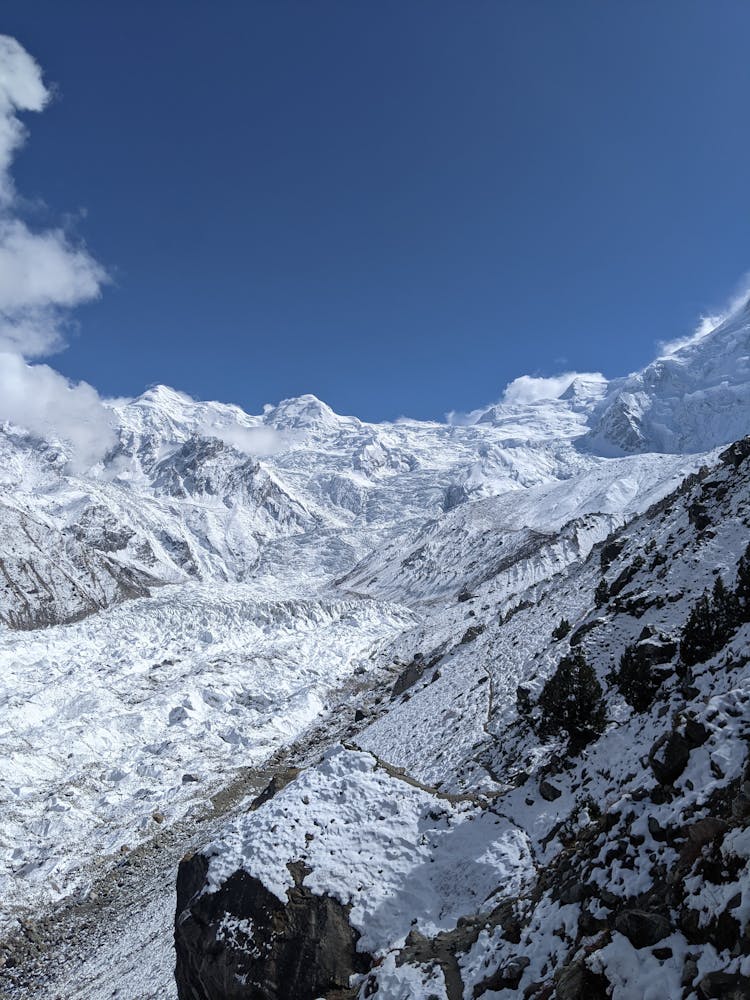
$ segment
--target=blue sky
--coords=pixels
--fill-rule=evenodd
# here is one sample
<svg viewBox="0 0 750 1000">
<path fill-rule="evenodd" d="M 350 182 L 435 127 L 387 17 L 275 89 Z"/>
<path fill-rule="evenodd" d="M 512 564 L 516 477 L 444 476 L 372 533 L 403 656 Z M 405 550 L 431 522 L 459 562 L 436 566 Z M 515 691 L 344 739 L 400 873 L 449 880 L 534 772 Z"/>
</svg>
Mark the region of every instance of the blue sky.
<svg viewBox="0 0 750 1000">
<path fill-rule="evenodd" d="M 106 395 L 136 394 L 150 383 L 166 382 L 202 398 L 230 399 L 257 413 L 263 403 L 308 391 L 366 419 L 434 417 L 496 400 L 507 382 L 523 373 L 546 374 L 569 368 L 623 374 L 651 360 L 656 343 L 688 332 L 701 312 L 720 306 L 750 266 L 749 168 L 750 6 L 744 2 L 540 2 L 405 0 L 102 3 L 98 0 L 4 0 L 0 31 L 13 36 L 37 59 L 58 95 L 43 113 L 23 116 L 31 133 L 12 170 L 32 225 L 46 226 L 66 213 L 113 279 L 99 301 L 79 309 L 77 333 L 51 363 L 69 377 L 88 380 Z"/>
</svg>

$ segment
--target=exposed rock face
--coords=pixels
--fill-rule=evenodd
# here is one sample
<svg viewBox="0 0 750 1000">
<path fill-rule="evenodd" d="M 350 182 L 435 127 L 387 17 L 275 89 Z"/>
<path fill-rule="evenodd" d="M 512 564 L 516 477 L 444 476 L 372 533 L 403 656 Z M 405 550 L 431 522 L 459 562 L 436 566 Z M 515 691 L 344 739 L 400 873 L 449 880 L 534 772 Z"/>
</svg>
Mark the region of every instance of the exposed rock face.
<svg viewBox="0 0 750 1000">
<path fill-rule="evenodd" d="M 285 906 L 259 881 L 243 871 L 238 871 L 215 893 L 200 894 L 208 868 L 204 855 L 196 854 L 183 859 L 178 872 L 175 942 L 177 960 L 176 977 L 180 1000 L 316 1000 L 321 997 L 348 995 L 349 977 L 370 967 L 370 957 L 356 950 L 359 934 L 350 926 L 346 908 L 329 896 L 315 895 L 301 884 L 305 868 L 290 865 L 296 883 Z"/>
</svg>

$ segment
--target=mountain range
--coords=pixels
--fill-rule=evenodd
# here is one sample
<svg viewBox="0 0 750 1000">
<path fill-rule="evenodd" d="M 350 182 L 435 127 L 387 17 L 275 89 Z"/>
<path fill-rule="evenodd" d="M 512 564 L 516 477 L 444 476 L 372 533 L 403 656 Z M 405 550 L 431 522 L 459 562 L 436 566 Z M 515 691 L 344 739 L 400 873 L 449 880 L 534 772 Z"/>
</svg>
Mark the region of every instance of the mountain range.
<svg viewBox="0 0 750 1000">
<path fill-rule="evenodd" d="M 206 1000 L 228 997 L 530 998 L 747 996 L 749 977 L 746 782 L 748 625 L 739 619 L 712 654 L 689 665 L 682 640 L 691 609 L 717 578 L 735 588 L 748 534 L 750 399 L 750 304 L 745 304 L 709 332 L 668 348 L 641 372 L 620 379 L 580 374 L 504 395 L 503 401 L 450 421 L 370 423 L 339 415 L 312 394 L 284 401 L 253 417 L 233 405 L 199 402 L 164 385 L 108 406 L 116 441 L 102 461 L 84 471 L 74 465 L 69 444 L 7 424 L 0 431 L 0 894 L 10 957 L 15 923 L 90 897 L 98 880 L 165 829 L 187 823 L 247 768 L 259 768 L 327 727 L 331 735 L 292 760 L 294 780 L 249 798 L 181 868 L 177 894 L 177 982 L 162 983 L 159 995 Z M 545 718 L 547 682 L 581 653 L 602 724 L 584 745 Z M 654 689 L 645 708 L 623 695 L 621 660 L 631 647 Z M 130 1000 L 151 996 L 147 963 L 118 980 Z M 118 977 L 116 960 L 92 993 L 102 997 Z M 52 976 L 48 995 L 78 996 Z M 163 927 L 154 949 L 170 949 Z"/>
</svg>

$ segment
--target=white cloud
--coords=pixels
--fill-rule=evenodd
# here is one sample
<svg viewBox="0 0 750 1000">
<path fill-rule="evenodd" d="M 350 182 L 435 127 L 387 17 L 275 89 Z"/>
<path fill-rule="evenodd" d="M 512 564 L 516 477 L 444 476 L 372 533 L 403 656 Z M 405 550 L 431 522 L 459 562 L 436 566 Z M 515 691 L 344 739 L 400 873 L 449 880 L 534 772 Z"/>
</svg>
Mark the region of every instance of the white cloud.
<svg viewBox="0 0 750 1000">
<path fill-rule="evenodd" d="M 526 375 L 521 376 L 510 382 L 506 387 L 503 394 L 502 402 L 508 404 L 522 404 L 535 402 L 539 400 L 559 398 L 580 374 L 575 372 L 566 372 L 548 377 L 538 377 Z"/>
<path fill-rule="evenodd" d="M 26 130 L 16 115 L 15 111 L 42 111 L 49 98 L 49 93 L 43 82 L 41 70 L 36 62 L 14 38 L 0 34 L 0 201 L 5 202 L 13 200 L 14 190 L 9 170 L 14 153 L 25 139 Z"/>
<path fill-rule="evenodd" d="M 0 421 L 7 421 L 22 427 L 43 438 L 64 440 L 69 446 L 71 472 L 83 471 L 102 458 L 106 451 L 116 443 L 112 412 L 102 401 L 95 389 L 86 383 L 73 384 L 62 375 L 46 365 L 27 365 L 19 355 L 11 353 L 0 353 Z"/>
<path fill-rule="evenodd" d="M 201 428 L 201 432 L 207 436 L 218 438 L 225 443 L 246 454 L 261 457 L 277 453 L 289 444 L 284 435 L 269 427 L 245 427 L 235 424 L 223 424 L 217 421 L 206 421 Z"/>
<path fill-rule="evenodd" d="M 17 351 L 27 357 L 43 356 L 64 347 L 62 332 L 66 317 L 66 310 L 97 297 L 105 277 L 103 270 L 84 248 L 73 246 L 60 229 L 34 233 L 19 219 L 0 218 L 0 347 Z"/>
<path fill-rule="evenodd" d="M 17 113 L 43 110 L 49 98 L 40 67 L 15 39 L 0 34 L 0 420 L 10 421 L 38 434 L 68 442 L 72 467 L 79 469 L 100 459 L 114 442 L 110 412 L 92 387 L 84 383 L 74 385 L 46 365 L 28 365 L 24 359 L 43 357 L 65 346 L 64 331 L 70 309 L 98 297 L 107 274 L 83 245 L 76 245 L 60 227 L 35 232 L 20 216 L 20 208 L 10 171 L 13 157 L 26 138 L 26 130 Z"/>
<path fill-rule="evenodd" d="M 494 406 L 521 406 L 535 403 L 541 400 L 556 399 L 563 395 L 577 378 L 589 383 L 606 383 L 606 377 L 600 373 L 583 373 L 570 371 L 547 377 L 523 375 L 513 380 L 507 385 L 499 402 L 465 413 L 453 411 L 446 414 L 446 419 L 449 424 L 463 426 L 475 424 Z"/>
</svg>

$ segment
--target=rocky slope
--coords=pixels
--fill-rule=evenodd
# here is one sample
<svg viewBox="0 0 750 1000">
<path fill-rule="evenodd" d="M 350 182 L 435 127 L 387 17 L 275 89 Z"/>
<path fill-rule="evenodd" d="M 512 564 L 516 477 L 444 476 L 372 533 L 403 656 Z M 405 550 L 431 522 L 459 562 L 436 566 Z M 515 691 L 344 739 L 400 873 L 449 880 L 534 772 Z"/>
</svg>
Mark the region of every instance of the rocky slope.
<svg viewBox="0 0 750 1000">
<path fill-rule="evenodd" d="M 203 1000 L 216 997 L 329 997 L 448 998 L 745 997 L 749 991 L 750 725 L 750 590 L 742 590 L 742 556 L 750 540 L 750 439 L 723 452 L 719 461 L 592 549 L 587 558 L 547 583 L 535 583 L 508 599 L 502 572 L 476 584 L 395 643 L 391 655 L 407 667 L 392 699 L 364 721 L 350 740 L 229 827 L 214 844 L 183 862 L 180 872 L 176 932 L 179 996 Z M 547 681 L 579 653 L 591 670 L 585 701 L 591 704 L 590 729 L 550 708 Z M 720 576 L 727 587 L 733 620 L 706 643 L 687 618 Z M 724 606 L 718 598 L 708 618 L 719 621 Z"/>
</svg>

